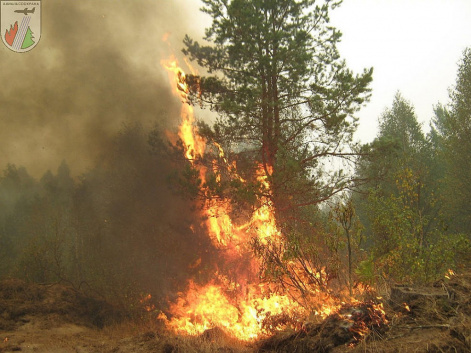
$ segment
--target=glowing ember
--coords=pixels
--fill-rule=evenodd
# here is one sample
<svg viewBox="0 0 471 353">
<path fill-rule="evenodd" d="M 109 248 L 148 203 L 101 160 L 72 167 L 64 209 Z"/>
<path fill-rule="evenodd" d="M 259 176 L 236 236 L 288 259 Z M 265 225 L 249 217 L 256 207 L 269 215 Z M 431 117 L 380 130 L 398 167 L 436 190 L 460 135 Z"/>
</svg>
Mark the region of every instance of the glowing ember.
<svg viewBox="0 0 471 353">
<path fill-rule="evenodd" d="M 142 308 L 148 312 L 155 310 L 155 305 L 151 303 L 150 302 L 150 301 L 152 298 L 151 294 L 146 294 L 148 295 L 143 295 L 139 302 L 144 307 Z"/>
<path fill-rule="evenodd" d="M 358 303 L 351 305 L 345 305 L 334 315 L 342 322 L 340 326 L 354 334 L 353 338 L 356 342 L 363 337 L 369 332 L 371 328 L 382 327 L 388 323 L 382 303 L 377 304 L 370 302 L 363 303 Z"/>
<path fill-rule="evenodd" d="M 451 269 L 448 269 L 445 275 L 443 276 L 447 279 L 451 279 L 451 277 L 455 276 L 455 272 Z"/>
</svg>

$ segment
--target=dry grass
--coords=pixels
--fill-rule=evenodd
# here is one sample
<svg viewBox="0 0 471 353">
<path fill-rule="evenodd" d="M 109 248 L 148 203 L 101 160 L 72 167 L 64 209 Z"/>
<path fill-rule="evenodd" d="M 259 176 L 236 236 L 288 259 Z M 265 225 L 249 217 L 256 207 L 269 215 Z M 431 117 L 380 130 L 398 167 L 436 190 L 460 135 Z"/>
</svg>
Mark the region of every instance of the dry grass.
<svg viewBox="0 0 471 353">
<path fill-rule="evenodd" d="M 462 275 L 458 275 L 446 281 L 437 282 L 431 287 L 415 289 L 430 293 L 440 291 L 447 294 L 442 296 L 424 295 L 414 296 L 408 304 L 412 311 L 407 311 L 403 305 L 392 301 L 390 287 L 386 282 L 381 287 L 381 295 L 387 304 L 385 308 L 389 322 L 387 328 L 377 329 L 373 326 L 365 338 L 352 347 L 348 346 L 351 342 L 338 340 L 333 344 L 329 344 L 333 335 L 343 338 L 345 328 L 332 323 L 317 323 L 317 329 L 313 328 L 311 335 L 292 332 L 284 332 L 273 338 L 268 350 L 263 350 L 263 342 L 249 344 L 235 340 L 219 329 L 212 329 L 197 337 L 180 336 L 169 333 L 157 319 L 155 312 L 137 320 L 114 320 L 116 314 L 110 307 L 96 299 L 85 297 L 61 285 L 49 287 L 30 284 L 15 280 L 0 282 L 0 329 L 13 331 L 24 323 L 23 318 L 39 317 L 43 325 L 50 324 L 52 329 L 57 322 L 70 323 L 87 326 L 91 335 L 90 342 L 106 342 L 106 349 L 99 352 L 122 352 L 207 353 L 290 352 L 329 352 L 333 353 L 348 352 L 352 353 L 435 352 L 471 352 L 471 271 Z M 313 345 L 314 339 L 322 338 L 322 345 Z M 96 325 L 97 319 L 105 325 L 101 329 Z M 284 345 L 286 339 L 290 340 L 289 346 Z"/>
<path fill-rule="evenodd" d="M 149 320 L 127 321 L 105 327 L 102 332 L 111 339 L 120 342 L 132 341 L 135 345 L 146 346 L 145 351 L 153 352 L 176 353 L 244 353 L 253 352 L 253 346 L 249 343 L 237 340 L 228 336 L 221 330 L 217 328 L 208 330 L 199 336 L 186 336 L 176 335 L 166 330 L 158 320 L 150 319 Z"/>
</svg>

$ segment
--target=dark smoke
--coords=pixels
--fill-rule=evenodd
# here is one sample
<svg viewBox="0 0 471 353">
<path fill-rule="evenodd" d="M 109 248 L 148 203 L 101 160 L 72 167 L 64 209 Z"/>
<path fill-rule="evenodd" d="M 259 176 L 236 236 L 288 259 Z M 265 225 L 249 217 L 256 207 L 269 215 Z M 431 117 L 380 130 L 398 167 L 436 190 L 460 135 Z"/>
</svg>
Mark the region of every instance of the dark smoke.
<svg viewBox="0 0 471 353">
<path fill-rule="evenodd" d="M 113 138 L 124 123 L 137 121 L 147 126 L 157 123 L 164 127 L 172 127 L 178 123 L 180 104 L 169 92 L 167 75 L 160 65 L 160 60 L 170 55 L 169 45 L 162 41 L 162 36 L 169 31 L 173 49 L 178 53 L 182 46 L 181 41 L 185 33 L 191 33 L 196 28 L 205 26 L 186 20 L 194 17 L 199 5 L 197 1 L 168 0 L 164 1 L 145 0 L 131 1 L 92 0 L 70 1 L 48 0 L 42 2 L 42 32 L 40 41 L 36 47 L 28 53 L 18 54 L 1 45 L 0 100 L 0 167 L 4 168 L 9 163 L 25 166 L 30 174 L 38 177 L 50 168 L 55 169 L 64 158 L 71 168 L 73 175 L 77 175 L 89 168 L 99 155 L 108 149 Z"/>
<path fill-rule="evenodd" d="M 200 18 L 197 0 L 143 0 L 127 1 L 105 0 L 82 0 L 78 1 L 44 0 L 42 4 L 42 33 L 38 45 L 29 52 L 21 54 L 12 52 L 0 43 L 0 228 L 0 277 L 16 276 L 43 283 L 65 280 L 79 288 L 89 288 L 112 298 L 124 297 L 134 302 L 129 293 L 135 296 L 144 288 L 162 299 L 184 286 L 188 275 L 199 276 L 201 268 L 208 268 L 209 241 L 199 226 L 201 221 L 198 212 L 191 212 L 193 205 L 175 194 L 168 186 L 169 174 L 181 166 L 158 148 L 163 145 L 148 143 L 151 136 L 165 136 L 164 130 L 176 128 L 180 121 L 181 101 L 173 96 L 168 80 L 168 75 L 161 62 L 173 53 L 179 56 L 184 34 L 200 37 L 205 25 L 194 20 Z M 169 33 L 169 43 L 163 42 L 162 37 Z M 202 262 L 198 269 L 192 264 Z"/>
</svg>

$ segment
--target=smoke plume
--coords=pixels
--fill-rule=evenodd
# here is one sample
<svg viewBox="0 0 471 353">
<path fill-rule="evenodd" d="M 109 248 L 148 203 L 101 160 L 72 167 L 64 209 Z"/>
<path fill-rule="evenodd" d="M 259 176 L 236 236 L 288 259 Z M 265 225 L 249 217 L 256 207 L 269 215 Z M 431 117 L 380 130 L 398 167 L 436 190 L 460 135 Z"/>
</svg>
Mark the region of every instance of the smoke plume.
<svg viewBox="0 0 471 353">
<path fill-rule="evenodd" d="M 181 41 L 185 33 L 194 33 L 196 28 L 205 27 L 193 20 L 199 16 L 198 1 L 182 0 L 154 1 L 150 0 L 127 1 L 95 0 L 70 1 L 51 0 L 42 2 L 42 32 L 38 45 L 29 52 L 21 54 L 12 52 L 3 45 L 0 50 L 0 60 L 2 67 L 0 74 L 0 164 L 2 169 L 9 163 L 25 166 L 32 175 L 39 176 L 49 169 L 55 169 L 64 158 L 70 166 L 75 176 L 87 170 L 98 156 L 109 148 L 112 140 L 124 123 L 140 121 L 144 126 L 158 125 L 168 128 L 178 124 L 180 104 L 171 94 L 166 71 L 160 66 L 160 60 L 169 56 L 172 50 L 180 53 Z M 169 44 L 163 42 L 162 37 L 169 32 Z"/>
</svg>

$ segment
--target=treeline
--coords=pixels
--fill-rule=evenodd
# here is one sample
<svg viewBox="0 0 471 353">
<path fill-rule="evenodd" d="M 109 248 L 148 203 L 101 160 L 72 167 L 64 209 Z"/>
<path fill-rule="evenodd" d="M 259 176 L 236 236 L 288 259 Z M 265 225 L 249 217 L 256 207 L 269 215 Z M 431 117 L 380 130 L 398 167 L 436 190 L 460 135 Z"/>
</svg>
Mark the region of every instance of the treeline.
<svg viewBox="0 0 471 353">
<path fill-rule="evenodd" d="M 471 186 L 469 179 L 471 168 L 471 49 L 466 49 L 460 61 L 456 84 L 450 92 L 450 101 L 448 105 L 437 104 L 427 134 L 417 119 L 413 105 L 397 92 L 391 107 L 379 117 L 379 131 L 372 143 L 351 147 L 357 158 L 354 172 L 349 176 L 357 187 L 349 188 L 347 183 L 339 185 L 342 191 L 323 203 L 297 209 L 295 216 L 280 223 L 287 241 L 286 249 L 256 244 L 255 253 L 262 258 L 264 279 L 289 287 L 295 287 L 305 298 L 319 287 L 336 289 L 349 288 L 351 294 L 358 283 L 379 287 L 393 283 L 429 283 L 471 264 Z M 293 271 L 285 263 L 298 263 L 302 273 Z"/>
<path fill-rule="evenodd" d="M 112 149 L 104 154 L 96 166 L 77 178 L 72 177 L 66 161 L 60 165 L 55 173 L 48 171 L 38 180 L 30 176 L 25 168 L 8 165 L 0 178 L 0 278 L 15 277 L 41 283 L 63 282 L 73 286 L 78 290 L 92 291 L 115 303 L 126 306 L 135 305 L 144 294 L 152 293 L 156 300 L 166 301 L 186 284 L 187 276 L 198 273 L 190 265 L 199 259 L 211 256 L 208 252 L 199 253 L 210 248 L 208 241 L 198 230 L 199 223 L 191 203 L 178 196 L 169 187 L 168 177 L 179 168 L 180 163 L 165 152 L 157 130 L 147 131 L 137 123 L 123 127 L 116 138 Z M 194 232 L 190 231 L 190 224 L 195 224 Z"/>
<path fill-rule="evenodd" d="M 263 259 L 262 272 L 266 280 L 297 289 L 306 297 L 314 287 L 349 288 L 351 294 L 357 284 L 362 283 L 378 287 L 393 283 L 429 283 L 449 274 L 449 270 L 457 271 L 471 264 L 471 184 L 469 180 L 471 168 L 471 49 L 467 49 L 460 60 L 456 84 L 450 91 L 450 101 L 447 105 L 437 104 L 428 131 L 419 123 L 412 104 L 398 92 L 391 105 L 379 118 L 379 132 L 373 142 L 357 147 L 355 151 L 358 157 L 351 179 L 357 184 L 357 188 L 347 189 L 321 204 L 298 209 L 296 216 L 281 223 L 287 242 L 286 249 L 278 250 L 272 247 L 259 245 L 254 251 Z M 300 274 L 291 271 L 287 263 L 298 263 L 303 270 L 303 281 L 298 281 Z"/>
<path fill-rule="evenodd" d="M 430 281 L 444 275 L 449 268 L 454 269 L 469 263 L 469 255 L 471 235 L 471 186 L 469 179 L 471 168 L 471 50 L 467 48 L 460 62 L 456 84 L 450 92 L 450 103 L 446 105 L 438 104 L 435 108 L 435 115 L 430 124 L 429 132 L 425 133 L 418 121 L 412 104 L 398 93 L 394 99 L 392 106 L 383 113 L 379 120 L 379 133 L 372 143 L 364 147 L 365 154 L 357 165 L 356 177 L 370 181 L 353 196 L 355 212 L 363 227 L 364 246 L 369 256 L 360 263 L 357 271 L 363 279 L 374 280 L 375 275 L 398 281 Z"/>
</svg>

